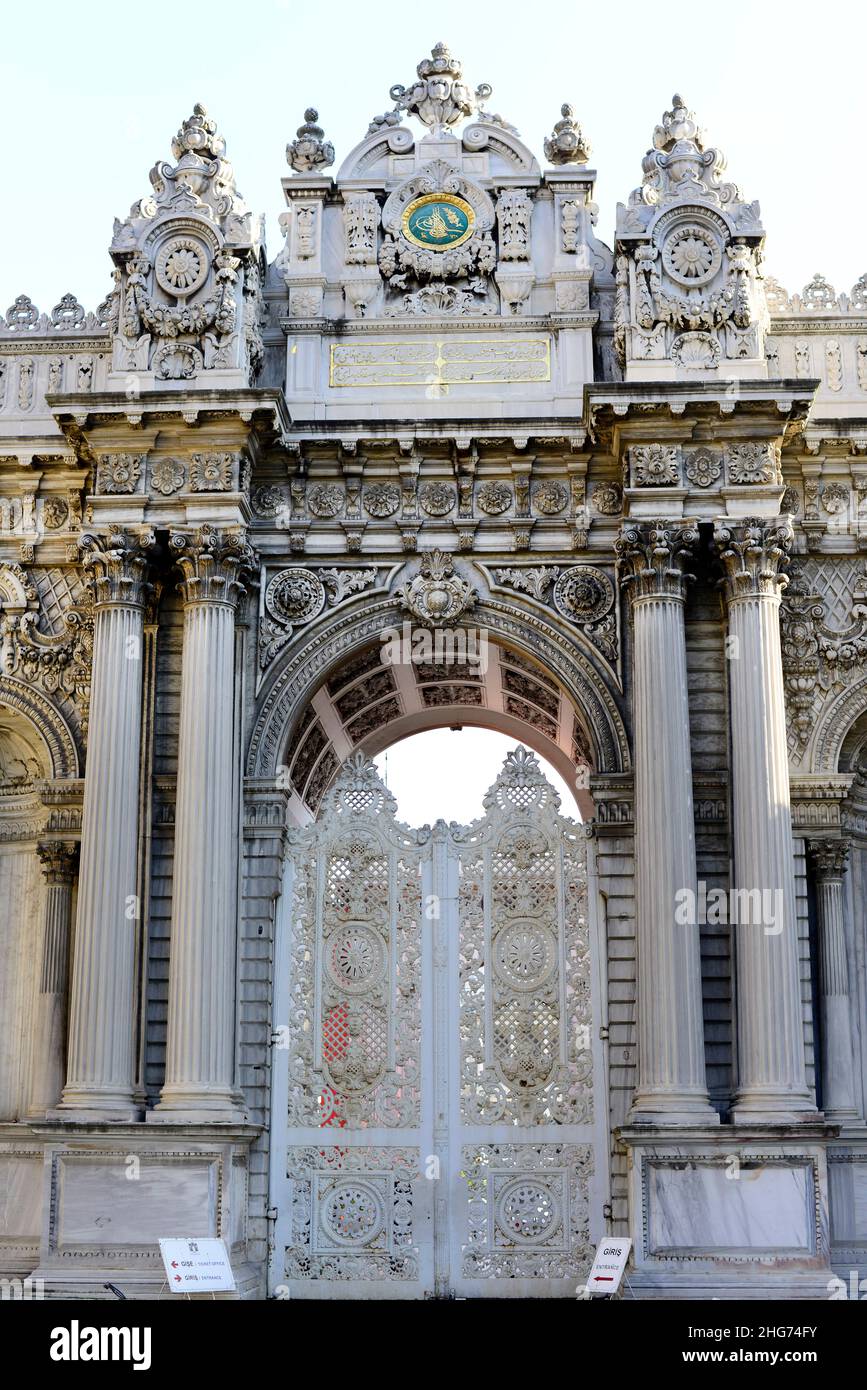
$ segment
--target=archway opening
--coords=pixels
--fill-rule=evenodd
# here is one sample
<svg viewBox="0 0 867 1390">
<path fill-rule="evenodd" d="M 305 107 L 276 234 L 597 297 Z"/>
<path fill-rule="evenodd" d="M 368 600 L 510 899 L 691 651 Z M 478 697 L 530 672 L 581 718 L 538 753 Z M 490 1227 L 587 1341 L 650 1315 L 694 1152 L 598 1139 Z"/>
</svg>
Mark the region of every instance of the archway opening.
<svg viewBox="0 0 867 1390">
<path fill-rule="evenodd" d="M 535 752 L 569 792 L 563 814 L 588 819 L 593 813 L 588 780 L 594 761 L 588 720 L 558 679 L 538 659 L 500 643 L 489 640 L 483 662 L 390 662 L 382 643 L 371 644 L 349 656 L 310 693 L 281 759 L 290 793 L 289 824 L 302 825 L 315 818 L 328 787 L 351 754 L 359 750 L 373 758 L 408 741 L 410 750 L 390 753 L 392 770 L 419 755 L 418 735 L 434 731 L 443 735 L 439 746 L 464 747 L 468 766 L 489 769 L 490 776 L 478 776 L 479 791 L 471 800 L 470 821 L 480 813 L 480 799 L 497 774 L 507 751 L 520 743 Z M 401 818 L 417 825 L 456 817 L 430 800 L 423 815 L 401 813 Z M 496 758 L 489 758 L 478 739 L 484 731 L 501 736 Z M 455 778 L 461 776 L 460 761 L 455 764 Z"/>
</svg>

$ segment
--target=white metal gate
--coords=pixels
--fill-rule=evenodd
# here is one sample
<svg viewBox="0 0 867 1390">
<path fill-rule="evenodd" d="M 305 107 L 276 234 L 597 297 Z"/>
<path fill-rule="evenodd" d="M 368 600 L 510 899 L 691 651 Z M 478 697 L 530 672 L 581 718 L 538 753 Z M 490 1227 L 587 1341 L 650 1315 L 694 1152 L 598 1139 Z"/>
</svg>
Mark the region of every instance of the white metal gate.
<svg viewBox="0 0 867 1390">
<path fill-rule="evenodd" d="M 532 752 L 514 750 L 485 798 L 485 816 L 471 826 L 410 830 L 395 820 L 395 803 L 366 756 L 357 753 L 345 764 L 315 824 L 291 835 L 275 979 L 271 1198 L 274 1220 L 271 1289 L 280 1296 L 315 1298 L 521 1297 L 573 1295 L 593 1259 L 591 1245 L 601 1237 L 607 1149 L 598 1006 L 584 830 L 558 813 L 559 801 Z"/>
</svg>

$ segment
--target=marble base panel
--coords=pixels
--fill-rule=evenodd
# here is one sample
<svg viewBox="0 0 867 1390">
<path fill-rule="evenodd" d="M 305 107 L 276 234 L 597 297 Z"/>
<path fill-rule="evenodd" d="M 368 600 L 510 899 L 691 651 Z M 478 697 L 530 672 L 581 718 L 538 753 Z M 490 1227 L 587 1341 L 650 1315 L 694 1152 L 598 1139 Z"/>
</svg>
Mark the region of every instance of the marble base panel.
<svg viewBox="0 0 867 1390">
<path fill-rule="evenodd" d="M 832 1272 L 828 1212 L 828 1179 L 825 1136 L 820 1126 L 808 1135 L 802 1125 L 790 1133 L 749 1131 L 711 1131 L 702 1136 L 652 1137 L 625 1129 L 619 1137 L 628 1150 L 630 1217 L 634 1269 L 629 1272 L 630 1287 L 637 1296 L 675 1298 L 828 1298 Z"/>
<path fill-rule="evenodd" d="M 829 1146 L 827 1155 L 828 1165 L 831 1223 L 831 1260 L 835 1272 L 849 1285 L 852 1274 L 856 1273 L 856 1283 L 867 1280 L 867 1134 L 860 1140 L 843 1142 Z M 859 1300 L 867 1299 L 867 1284 L 859 1293 Z"/>
<path fill-rule="evenodd" d="M 219 1236 L 227 1242 L 239 1292 L 226 1297 L 262 1297 L 265 1273 L 247 1259 L 247 1230 L 249 1148 L 258 1131 L 218 1126 L 210 1130 L 162 1126 L 155 1132 L 141 1125 L 76 1127 L 34 1126 L 25 1137 L 22 1125 L 8 1130 L 0 1144 L 0 1259 L 4 1275 L 28 1274 L 41 1283 L 44 1298 L 112 1298 L 104 1284 L 115 1283 L 128 1298 L 159 1298 L 165 1279 L 157 1242 L 164 1236 Z"/>
</svg>

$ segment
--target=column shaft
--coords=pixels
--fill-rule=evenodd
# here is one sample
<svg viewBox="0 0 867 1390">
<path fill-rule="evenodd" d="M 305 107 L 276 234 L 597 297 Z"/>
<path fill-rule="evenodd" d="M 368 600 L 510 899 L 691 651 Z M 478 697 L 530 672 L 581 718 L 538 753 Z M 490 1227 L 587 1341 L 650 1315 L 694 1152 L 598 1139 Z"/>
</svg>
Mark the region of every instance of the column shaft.
<svg viewBox="0 0 867 1390">
<path fill-rule="evenodd" d="M 634 670 L 633 701 L 635 776 L 638 1083 L 630 1116 L 634 1122 L 679 1123 L 718 1123 L 718 1117 L 709 1103 L 705 1074 L 699 936 L 696 914 L 687 910 L 688 921 L 679 920 L 678 904 L 697 902 L 694 827 L 684 625 L 684 568 L 690 543 L 698 537 L 687 528 L 656 523 L 626 528 L 617 547 L 627 566 L 627 582 L 632 601 Z"/>
<path fill-rule="evenodd" d="M 241 1116 L 234 1088 L 236 915 L 238 862 L 235 792 L 235 610 L 241 587 L 236 575 L 250 553 L 233 538 L 209 531 L 197 537 L 172 537 L 184 578 L 185 606 L 173 889 L 166 1078 L 153 1120 L 236 1120 Z"/>
<path fill-rule="evenodd" d="M 791 538 L 785 527 L 747 522 L 718 530 L 717 539 L 726 574 L 729 627 L 733 806 L 734 892 L 731 896 L 736 959 L 739 1084 L 733 1114 L 735 1121 L 781 1123 L 816 1117 L 806 1080 L 784 694 L 779 625 L 780 586 L 785 582 L 778 572 Z"/>
<path fill-rule="evenodd" d="M 138 912 L 137 885 L 139 775 L 141 727 L 143 605 L 145 600 L 143 544 L 153 544 L 150 535 L 137 542 L 119 533 L 104 539 L 85 537 L 85 563 L 95 573 L 96 595 L 88 748 L 82 823 L 81 858 L 71 994 L 68 1071 L 61 1109 L 82 1118 L 129 1120 L 137 1115 L 132 1094 L 134 1077 L 135 935 Z"/>
</svg>

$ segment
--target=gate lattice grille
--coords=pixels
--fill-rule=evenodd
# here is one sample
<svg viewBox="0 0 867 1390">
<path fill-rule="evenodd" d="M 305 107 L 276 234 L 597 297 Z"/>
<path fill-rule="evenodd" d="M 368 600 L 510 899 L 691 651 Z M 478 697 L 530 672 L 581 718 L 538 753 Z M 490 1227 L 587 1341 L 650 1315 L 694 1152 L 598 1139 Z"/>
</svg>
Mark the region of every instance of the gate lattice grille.
<svg viewBox="0 0 867 1390">
<path fill-rule="evenodd" d="M 599 1205 L 593 1089 L 595 1066 L 585 833 L 559 814 L 559 800 L 531 752 L 516 749 L 484 800 L 485 815 L 472 826 L 411 830 L 395 820 L 396 804 L 367 758 L 358 752 L 342 769 L 315 824 L 292 834 L 289 858 L 291 921 L 285 967 L 277 982 L 274 1151 L 279 1157 L 271 1187 L 276 1211 L 274 1284 L 302 1297 L 508 1296 L 572 1293 L 591 1263 L 591 1212 Z"/>
</svg>

